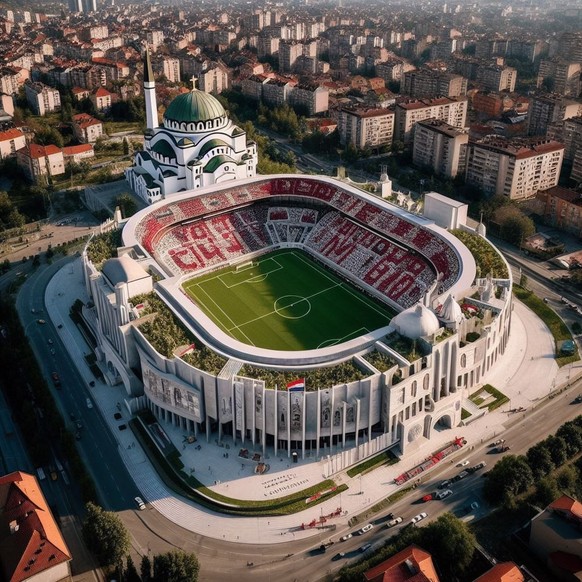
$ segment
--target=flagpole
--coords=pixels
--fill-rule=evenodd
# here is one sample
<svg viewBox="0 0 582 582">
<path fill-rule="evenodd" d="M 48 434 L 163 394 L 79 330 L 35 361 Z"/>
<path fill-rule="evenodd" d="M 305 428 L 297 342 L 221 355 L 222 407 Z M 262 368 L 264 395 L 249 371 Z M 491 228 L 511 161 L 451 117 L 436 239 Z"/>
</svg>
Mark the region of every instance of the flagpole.
<svg viewBox="0 0 582 582">
<path fill-rule="evenodd" d="M 275 384 L 275 396 L 274 413 L 275 411 L 274 418 L 275 422 L 274 423 L 274 442 L 275 456 L 279 455 L 278 454 L 278 395 L 277 384 Z"/>
<path fill-rule="evenodd" d="M 306 387 L 306 378 L 303 379 L 304 385 L 302 404 L 302 459 L 305 459 L 305 446 L 306 424 L 306 401 L 307 397 L 306 392 L 307 392 Z"/>
<path fill-rule="evenodd" d="M 287 427 L 287 441 L 288 459 L 291 455 L 291 447 L 290 443 L 291 439 L 291 412 L 290 391 L 287 386 L 287 413 L 286 417 Z"/>
</svg>

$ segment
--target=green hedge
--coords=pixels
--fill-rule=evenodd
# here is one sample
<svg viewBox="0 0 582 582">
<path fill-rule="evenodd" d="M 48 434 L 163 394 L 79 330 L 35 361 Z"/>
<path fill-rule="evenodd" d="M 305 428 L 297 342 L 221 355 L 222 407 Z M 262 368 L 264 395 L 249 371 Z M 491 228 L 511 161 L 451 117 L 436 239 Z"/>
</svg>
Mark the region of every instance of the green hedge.
<svg viewBox="0 0 582 582">
<path fill-rule="evenodd" d="M 397 463 L 400 459 L 395 456 L 391 451 L 385 451 L 375 456 L 368 458 L 363 462 L 347 470 L 347 474 L 350 478 L 370 471 L 378 467 L 386 465 L 387 466 Z"/>
</svg>

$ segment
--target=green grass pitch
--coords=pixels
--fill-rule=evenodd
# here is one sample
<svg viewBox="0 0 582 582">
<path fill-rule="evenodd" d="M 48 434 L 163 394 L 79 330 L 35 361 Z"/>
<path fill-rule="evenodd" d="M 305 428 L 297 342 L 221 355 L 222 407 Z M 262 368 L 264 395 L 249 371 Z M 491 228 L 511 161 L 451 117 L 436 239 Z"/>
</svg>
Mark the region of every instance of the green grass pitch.
<svg viewBox="0 0 582 582">
<path fill-rule="evenodd" d="M 223 330 L 237 340 L 257 347 L 279 350 L 297 350 L 316 349 L 341 343 L 388 324 L 396 313 L 389 307 L 368 297 L 330 271 L 311 260 L 307 254 L 298 250 L 281 250 L 261 256 L 250 265 L 237 271 L 235 267 L 230 267 L 187 281 L 183 288 L 202 310 Z"/>
</svg>

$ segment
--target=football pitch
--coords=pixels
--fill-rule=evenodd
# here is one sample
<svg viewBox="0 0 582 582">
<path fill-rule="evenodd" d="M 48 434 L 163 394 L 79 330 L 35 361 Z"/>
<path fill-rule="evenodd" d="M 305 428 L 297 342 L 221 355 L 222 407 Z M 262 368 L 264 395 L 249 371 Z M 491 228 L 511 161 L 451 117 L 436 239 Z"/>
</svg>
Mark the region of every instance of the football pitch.
<svg viewBox="0 0 582 582">
<path fill-rule="evenodd" d="M 224 331 L 237 340 L 258 347 L 277 350 L 302 350 L 315 349 L 342 343 L 388 324 L 395 313 L 390 307 L 368 297 L 324 267 L 311 260 L 307 254 L 299 250 L 282 250 L 263 255 L 246 266 L 244 262 L 237 268 L 233 266 L 184 282 L 183 288 L 199 307 L 207 315 Z"/>
</svg>

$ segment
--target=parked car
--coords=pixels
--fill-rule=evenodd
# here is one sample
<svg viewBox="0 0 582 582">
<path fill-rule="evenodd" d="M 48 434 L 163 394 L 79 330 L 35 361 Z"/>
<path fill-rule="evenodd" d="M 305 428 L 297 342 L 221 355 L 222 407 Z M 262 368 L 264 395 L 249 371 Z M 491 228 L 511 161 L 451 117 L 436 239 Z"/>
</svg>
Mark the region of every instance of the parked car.
<svg viewBox="0 0 582 582">
<path fill-rule="evenodd" d="M 457 467 L 461 467 L 466 466 L 469 464 L 469 460 L 465 460 L 460 462 L 457 464 Z"/>
<path fill-rule="evenodd" d="M 332 557 L 332 561 L 336 561 L 341 559 L 345 557 L 345 552 L 339 552 Z"/>
<path fill-rule="evenodd" d="M 461 472 L 460 472 L 457 477 L 459 480 L 463 479 L 470 474 L 469 473 L 469 472 L 465 470 Z"/>
<path fill-rule="evenodd" d="M 388 528 L 390 528 L 402 523 L 403 519 L 402 517 L 397 517 L 393 519 L 389 521 L 388 521 L 385 527 Z"/>
<path fill-rule="evenodd" d="M 428 516 L 426 512 L 421 512 L 421 513 L 413 517 L 411 521 L 410 522 L 411 525 L 414 525 L 423 520 Z"/>
<path fill-rule="evenodd" d="M 90 398 L 86 398 L 86 404 L 88 409 L 92 409 L 93 407 L 93 405 Z"/>
<path fill-rule="evenodd" d="M 371 543 L 367 543 L 363 545 L 359 548 L 359 550 L 362 554 L 372 547 L 372 545 Z"/>
<path fill-rule="evenodd" d="M 580 394 L 575 398 L 574 402 L 577 403 L 581 403 L 582 401 L 582 394 Z"/>
<path fill-rule="evenodd" d="M 146 508 L 145 504 L 142 498 L 138 496 L 134 498 L 139 510 L 145 510 Z"/>
<path fill-rule="evenodd" d="M 43 319 L 39 319 L 38 318 L 37 323 L 43 325 L 41 324 L 46 324 L 46 321 Z"/>
<path fill-rule="evenodd" d="M 59 376 L 57 372 L 53 372 L 51 376 L 52 376 L 53 384 L 54 382 L 55 387 L 60 387 L 61 385 L 60 377 Z"/>
<path fill-rule="evenodd" d="M 341 537 L 340 536 L 340 541 L 346 541 L 352 538 L 353 534 L 351 533 L 347 533 L 349 534 L 346 534 Z"/>
<path fill-rule="evenodd" d="M 360 529 L 358 533 L 361 535 L 362 535 L 372 530 L 374 526 L 372 526 L 374 525 L 370 523 L 368 524 L 367 524 Z"/>
<path fill-rule="evenodd" d="M 505 442 L 505 439 L 500 438 L 495 441 L 491 443 L 490 443 L 489 447 L 494 447 Z"/>
<path fill-rule="evenodd" d="M 443 489 L 447 487 L 451 484 L 451 481 L 448 479 L 443 481 L 438 485 L 438 489 Z"/>
<path fill-rule="evenodd" d="M 428 493 L 430 494 L 427 494 L 422 497 L 422 501 L 425 502 L 431 501 L 433 498 L 433 493 Z"/>
</svg>

